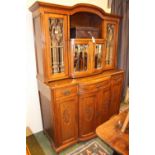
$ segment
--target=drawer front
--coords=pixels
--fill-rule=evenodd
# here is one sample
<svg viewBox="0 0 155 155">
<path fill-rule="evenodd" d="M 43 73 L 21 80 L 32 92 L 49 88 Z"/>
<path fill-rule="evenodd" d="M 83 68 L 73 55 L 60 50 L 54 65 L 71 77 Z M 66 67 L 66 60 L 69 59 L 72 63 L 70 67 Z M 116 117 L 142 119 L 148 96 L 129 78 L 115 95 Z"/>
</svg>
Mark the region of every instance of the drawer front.
<svg viewBox="0 0 155 155">
<path fill-rule="evenodd" d="M 67 87 L 59 88 L 55 90 L 55 94 L 56 98 L 64 97 L 68 97 L 72 96 L 77 95 L 77 90 L 78 92 L 77 86 L 69 86 L 71 87 Z"/>
<path fill-rule="evenodd" d="M 104 80 L 104 81 L 91 84 L 88 84 L 80 85 L 79 90 L 80 93 L 84 93 L 96 91 L 101 88 L 104 88 L 102 89 L 109 87 L 110 85 L 110 80 Z"/>
</svg>

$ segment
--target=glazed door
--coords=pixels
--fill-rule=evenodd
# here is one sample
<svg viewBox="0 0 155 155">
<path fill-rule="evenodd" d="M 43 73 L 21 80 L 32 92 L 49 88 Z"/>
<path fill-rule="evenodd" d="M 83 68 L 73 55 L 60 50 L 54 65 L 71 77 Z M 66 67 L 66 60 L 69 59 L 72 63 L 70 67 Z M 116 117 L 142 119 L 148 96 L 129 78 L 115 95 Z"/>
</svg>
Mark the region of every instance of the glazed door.
<svg viewBox="0 0 155 155">
<path fill-rule="evenodd" d="M 97 127 L 107 120 L 109 119 L 109 114 L 110 98 L 110 80 L 106 81 L 109 83 L 106 84 L 102 86 L 104 87 L 99 88 L 98 92 L 97 93 L 97 98 L 96 113 L 96 127 Z"/>
<path fill-rule="evenodd" d="M 92 67 L 93 73 L 99 73 L 103 71 L 104 53 L 105 55 L 105 41 L 102 39 L 96 39 L 94 44 L 92 45 L 94 45 L 93 50 L 93 63 L 92 61 L 93 65 Z"/>
<path fill-rule="evenodd" d="M 46 46 L 45 52 L 45 57 L 46 63 L 45 61 L 46 74 L 49 82 L 50 81 L 66 78 L 68 77 L 68 65 L 67 42 L 67 36 L 68 38 L 67 31 L 67 16 L 63 15 L 51 14 L 45 14 L 45 30 L 46 36 L 45 41 L 44 39 Z"/>
<path fill-rule="evenodd" d="M 71 39 L 71 43 L 70 58 L 71 76 L 74 77 L 80 77 L 87 76 L 91 74 L 91 57 L 93 49 L 93 44 L 91 43 L 91 39 Z"/>
<path fill-rule="evenodd" d="M 120 75 L 116 75 L 112 77 L 111 82 L 111 96 L 110 111 L 110 116 L 115 115 L 113 114 L 118 114 L 119 112 L 120 105 L 121 99 L 122 88 L 123 80 L 123 76 L 122 74 Z"/>
<path fill-rule="evenodd" d="M 95 108 L 96 102 L 97 97 L 96 92 L 91 92 L 93 93 L 84 94 L 80 95 L 79 102 L 79 136 L 80 140 L 86 140 L 93 137 L 95 134 Z"/>
<path fill-rule="evenodd" d="M 57 107 L 58 107 L 56 116 L 58 121 L 57 123 L 56 121 L 57 128 L 58 130 L 57 135 L 57 139 L 59 139 L 59 146 L 75 142 L 77 141 L 78 133 L 78 100 L 77 96 L 75 96 L 73 97 L 63 98 L 56 101 L 56 103 Z"/>
<path fill-rule="evenodd" d="M 106 20 L 105 22 L 104 20 L 104 37 L 106 40 L 106 52 L 104 58 L 104 70 L 110 69 L 114 69 L 116 65 L 117 57 L 117 40 L 118 26 L 118 22 L 116 21 L 110 21 Z"/>
</svg>

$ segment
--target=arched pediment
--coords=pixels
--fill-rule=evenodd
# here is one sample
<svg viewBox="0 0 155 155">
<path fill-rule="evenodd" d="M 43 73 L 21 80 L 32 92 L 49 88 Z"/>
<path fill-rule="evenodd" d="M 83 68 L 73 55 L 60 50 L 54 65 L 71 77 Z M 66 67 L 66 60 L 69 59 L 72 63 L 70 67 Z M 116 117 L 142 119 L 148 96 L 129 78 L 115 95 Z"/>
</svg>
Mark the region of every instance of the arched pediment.
<svg viewBox="0 0 155 155">
<path fill-rule="evenodd" d="M 75 5 L 71 7 L 70 8 L 70 15 L 72 15 L 79 12 L 86 12 L 95 14 L 101 17 L 102 19 L 105 13 L 106 14 L 103 9 L 102 9 L 97 6 L 90 4 L 80 3 Z"/>
</svg>

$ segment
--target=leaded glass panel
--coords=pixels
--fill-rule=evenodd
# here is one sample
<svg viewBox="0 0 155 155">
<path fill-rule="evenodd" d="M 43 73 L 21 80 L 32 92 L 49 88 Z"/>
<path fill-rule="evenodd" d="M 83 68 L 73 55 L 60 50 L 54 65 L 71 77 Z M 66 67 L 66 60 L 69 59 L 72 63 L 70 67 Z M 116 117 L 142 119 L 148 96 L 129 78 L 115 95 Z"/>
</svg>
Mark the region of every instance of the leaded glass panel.
<svg viewBox="0 0 155 155">
<path fill-rule="evenodd" d="M 107 48 L 106 59 L 106 64 L 108 65 L 112 64 L 113 55 L 114 41 L 114 24 L 107 24 L 107 36 L 106 34 L 107 38 L 107 45 L 106 43 Z"/>
<path fill-rule="evenodd" d="M 64 22 L 63 19 L 59 18 L 49 18 L 49 28 L 50 42 L 51 54 L 51 58 L 52 72 L 53 74 L 60 73 L 64 72 L 64 41 L 63 30 L 64 24 L 63 26 Z"/>
</svg>

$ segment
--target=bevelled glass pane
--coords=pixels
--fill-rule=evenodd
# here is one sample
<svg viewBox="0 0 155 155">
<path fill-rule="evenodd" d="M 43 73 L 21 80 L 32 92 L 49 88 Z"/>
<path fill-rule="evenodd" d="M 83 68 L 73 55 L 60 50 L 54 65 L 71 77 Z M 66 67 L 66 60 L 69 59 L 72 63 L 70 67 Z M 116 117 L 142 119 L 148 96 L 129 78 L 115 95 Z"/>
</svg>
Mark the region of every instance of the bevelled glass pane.
<svg viewBox="0 0 155 155">
<path fill-rule="evenodd" d="M 95 69 L 98 69 L 102 67 L 102 62 L 103 48 L 103 44 L 96 44 L 95 47 L 95 56 L 94 54 L 95 58 L 95 64 L 94 62 L 95 67 L 94 65 Z"/>
<path fill-rule="evenodd" d="M 112 64 L 113 55 L 114 41 L 114 25 L 112 24 L 107 24 L 107 46 L 106 44 L 107 48 L 106 59 L 106 64 L 110 65 L 111 64 Z"/>
<path fill-rule="evenodd" d="M 53 74 L 57 73 L 61 73 L 64 72 L 64 50 L 63 45 L 64 47 L 63 29 L 63 19 L 59 18 L 49 18 L 49 32 L 50 38 L 51 58 L 51 63 L 52 67 L 51 65 L 52 70 L 51 70 Z"/>
<path fill-rule="evenodd" d="M 82 71 L 86 71 L 87 70 L 88 60 L 88 45 L 82 44 L 77 44 L 76 46 L 75 44 L 74 55 L 74 71 L 78 71 L 78 72 Z"/>
</svg>

